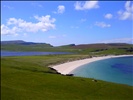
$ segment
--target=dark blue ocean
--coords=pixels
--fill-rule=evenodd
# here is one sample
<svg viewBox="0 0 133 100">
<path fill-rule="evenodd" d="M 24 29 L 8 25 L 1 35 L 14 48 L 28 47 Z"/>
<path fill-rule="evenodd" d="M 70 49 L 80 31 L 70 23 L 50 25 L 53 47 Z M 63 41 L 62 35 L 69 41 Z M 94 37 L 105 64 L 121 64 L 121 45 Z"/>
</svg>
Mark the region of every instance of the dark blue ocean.
<svg viewBox="0 0 133 100">
<path fill-rule="evenodd" d="M 88 64 L 82 65 L 84 66 L 79 67 L 71 72 L 73 74 L 76 76 L 91 78 L 93 78 L 106 81 L 117 83 L 126 84 L 132 86 L 133 86 L 133 56 L 128 56 L 130 57 L 125 57 L 113 58 L 102 60 L 96 61 Z"/>
</svg>

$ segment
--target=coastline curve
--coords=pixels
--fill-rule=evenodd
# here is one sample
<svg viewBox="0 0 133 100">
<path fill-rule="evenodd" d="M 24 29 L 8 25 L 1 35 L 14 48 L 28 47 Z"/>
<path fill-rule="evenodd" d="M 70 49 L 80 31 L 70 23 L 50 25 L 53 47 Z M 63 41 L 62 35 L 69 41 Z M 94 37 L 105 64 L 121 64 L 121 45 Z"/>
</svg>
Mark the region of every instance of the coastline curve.
<svg viewBox="0 0 133 100">
<path fill-rule="evenodd" d="M 95 57 L 89 58 L 80 60 L 72 61 L 73 62 L 68 62 L 61 64 L 53 66 L 50 67 L 54 69 L 57 71 L 57 72 L 62 74 L 63 75 L 71 74 L 69 73 L 71 72 L 77 68 L 83 65 L 88 64 L 92 62 L 93 62 L 97 61 L 111 58 L 122 57 L 133 56 L 133 55 L 117 55 L 119 56 L 113 55 L 107 55 L 109 56 Z"/>
</svg>

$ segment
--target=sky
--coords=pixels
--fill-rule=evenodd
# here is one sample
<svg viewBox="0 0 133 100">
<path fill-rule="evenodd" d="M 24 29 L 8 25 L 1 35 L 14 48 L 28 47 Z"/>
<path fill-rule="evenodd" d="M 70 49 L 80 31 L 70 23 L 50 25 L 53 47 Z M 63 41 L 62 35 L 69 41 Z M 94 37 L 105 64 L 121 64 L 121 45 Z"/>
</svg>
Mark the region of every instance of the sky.
<svg viewBox="0 0 133 100">
<path fill-rule="evenodd" d="M 16 40 L 23 40 L 28 42 L 49 43 L 55 46 L 71 44 L 81 44 L 102 43 L 133 43 L 133 21 L 132 23 L 133 17 L 133 2 L 129 1 L 1 1 L 1 41 Z"/>
</svg>

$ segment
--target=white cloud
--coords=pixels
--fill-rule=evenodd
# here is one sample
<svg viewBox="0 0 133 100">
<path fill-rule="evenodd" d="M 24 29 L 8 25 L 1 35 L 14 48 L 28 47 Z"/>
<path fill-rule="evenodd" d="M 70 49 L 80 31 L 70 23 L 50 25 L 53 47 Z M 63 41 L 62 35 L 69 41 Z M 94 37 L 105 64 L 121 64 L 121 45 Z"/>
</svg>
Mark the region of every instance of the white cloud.
<svg viewBox="0 0 133 100">
<path fill-rule="evenodd" d="M 133 43 L 133 38 L 120 38 L 119 39 L 115 39 L 104 41 L 100 41 L 103 43 Z"/>
<path fill-rule="evenodd" d="M 107 27 L 111 27 L 111 25 L 109 24 L 104 23 L 106 22 L 96 22 L 95 25 L 103 28 Z"/>
<path fill-rule="evenodd" d="M 10 29 L 9 27 L 3 24 L 1 26 L 1 34 L 4 35 L 19 35 L 16 33 L 20 32 L 20 29 L 19 28 L 15 26 Z"/>
<path fill-rule="evenodd" d="M 118 11 L 119 19 L 122 20 L 133 19 L 133 4 L 131 4 L 131 1 L 127 1 L 125 4 L 125 11 L 122 10 Z"/>
<path fill-rule="evenodd" d="M 104 16 L 106 19 L 110 19 L 114 16 L 113 15 L 109 13 Z"/>
<path fill-rule="evenodd" d="M 58 13 L 64 13 L 65 9 L 65 6 L 61 5 L 59 5 L 58 8 Z"/>
<path fill-rule="evenodd" d="M 65 6 L 61 5 L 60 4 L 57 8 L 57 11 L 52 12 L 56 14 L 61 14 L 65 12 Z"/>
<path fill-rule="evenodd" d="M 28 22 L 22 19 L 10 18 L 8 20 L 5 26 L 3 23 L 1 26 L 1 34 L 4 35 L 14 35 L 19 33 L 26 32 L 26 33 L 28 32 L 32 32 L 36 33 L 36 32 L 40 31 L 44 32 L 55 28 L 55 24 L 53 23 L 57 20 L 55 18 L 51 18 L 51 16 L 49 15 L 45 15 L 47 16 L 40 16 L 42 17 L 36 16 L 33 17 L 39 22 L 34 23 L 32 22 Z"/>
<path fill-rule="evenodd" d="M 51 16 L 49 15 L 45 15 L 47 16 L 40 16 L 42 17 L 36 16 L 34 16 L 34 18 L 41 22 L 50 23 L 52 23 L 56 21 L 56 19 L 54 18 L 50 19 Z"/>
<path fill-rule="evenodd" d="M 77 1 L 74 5 L 76 10 L 86 10 L 93 9 L 96 8 L 94 9 L 99 8 L 98 1 L 91 1 L 79 2 Z"/>
</svg>

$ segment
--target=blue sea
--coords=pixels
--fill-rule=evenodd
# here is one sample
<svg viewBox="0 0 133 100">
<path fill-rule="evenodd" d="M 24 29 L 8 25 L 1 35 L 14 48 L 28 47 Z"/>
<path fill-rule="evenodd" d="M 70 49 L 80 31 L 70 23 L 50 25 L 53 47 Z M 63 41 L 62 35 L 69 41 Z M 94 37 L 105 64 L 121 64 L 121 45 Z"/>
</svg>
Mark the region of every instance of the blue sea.
<svg viewBox="0 0 133 100">
<path fill-rule="evenodd" d="M 133 86 L 133 56 L 127 56 L 129 57 L 125 57 L 111 58 L 103 60 L 96 61 L 79 67 L 71 72 L 75 76 L 83 77 L 92 78 L 100 80 L 102 80 L 110 82 L 119 83 L 128 85 Z"/>
</svg>

